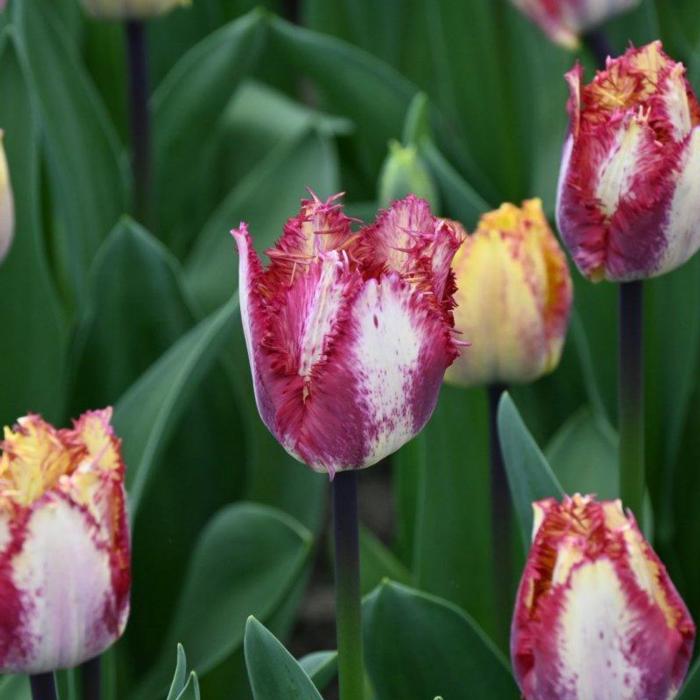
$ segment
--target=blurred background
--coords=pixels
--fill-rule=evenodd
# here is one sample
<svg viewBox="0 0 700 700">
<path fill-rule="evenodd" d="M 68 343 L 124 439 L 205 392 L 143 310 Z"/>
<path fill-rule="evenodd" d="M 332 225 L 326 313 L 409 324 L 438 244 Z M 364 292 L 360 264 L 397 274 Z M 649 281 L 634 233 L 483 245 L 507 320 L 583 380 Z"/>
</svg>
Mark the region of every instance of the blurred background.
<svg viewBox="0 0 700 700">
<path fill-rule="evenodd" d="M 12 0 L 0 19 L 0 126 L 4 131 L 17 214 L 15 242 L 0 271 L 0 417 L 5 425 L 31 410 L 62 426 L 85 409 L 114 405 L 116 430 L 124 440 L 134 537 L 134 578 L 131 621 L 124 639 L 108 655 L 107 670 L 117 679 L 113 699 L 164 697 L 174 663 L 176 641 L 184 642 L 190 665 L 200 673 L 203 698 L 249 697 L 241 647 L 245 618 L 253 613 L 283 639 L 296 657 L 335 646 L 329 543 L 325 539 L 328 481 L 289 458 L 267 432 L 255 409 L 237 305 L 237 260 L 228 231 L 245 219 L 261 252 L 274 241 L 310 186 L 322 198 L 342 190 L 350 214 L 371 221 L 378 207 L 379 177 L 391 139 L 414 146 L 437 191 L 438 211 L 473 230 L 480 214 L 505 202 L 540 196 L 551 219 L 566 120 L 564 74 L 578 58 L 591 76 L 594 58 L 557 48 L 505 0 L 313 0 L 299 1 L 201 0 L 147 23 L 153 137 L 152 196 L 148 210 L 135 217 L 131 199 L 125 34 L 122 24 L 88 19 L 77 0 Z M 444 388 L 435 416 L 424 433 L 391 459 L 361 475 L 363 591 L 368 592 L 386 576 L 448 600 L 470 614 L 505 651 L 508 630 L 497 623 L 490 560 L 487 404 L 485 391 Z M 700 382 L 700 262 L 697 257 L 679 271 L 648 283 L 646 329 L 648 475 L 655 545 L 692 612 L 700 620 Z M 575 272 L 575 309 L 561 367 L 551 376 L 512 392 L 521 414 L 566 489 L 612 497 L 616 489 L 616 295 L 613 285 L 590 285 Z M 646 0 L 606 28 L 616 50 L 661 38 L 669 55 L 685 63 L 695 88 L 700 90 L 700 8 L 695 0 Z M 408 111 L 419 91 L 428 96 L 426 109 Z"/>
</svg>

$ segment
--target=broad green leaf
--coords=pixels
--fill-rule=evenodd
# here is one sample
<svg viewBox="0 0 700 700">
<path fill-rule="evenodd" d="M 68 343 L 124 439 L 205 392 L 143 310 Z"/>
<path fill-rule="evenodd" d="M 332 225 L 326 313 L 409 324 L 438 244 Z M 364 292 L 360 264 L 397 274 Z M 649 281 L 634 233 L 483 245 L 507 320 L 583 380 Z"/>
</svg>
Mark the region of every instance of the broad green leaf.
<svg viewBox="0 0 700 700">
<path fill-rule="evenodd" d="M 276 638 L 259 622 L 254 617 L 250 617 L 246 625 L 245 636 L 245 654 L 250 684 L 255 700 L 279 700 L 283 697 L 298 700 L 322 700 L 321 696 L 312 681 L 299 664 Z"/>
<path fill-rule="evenodd" d="M 617 435 L 606 419 L 593 413 L 589 408 L 582 408 L 566 421 L 552 439 L 545 450 L 546 458 L 565 493 L 595 494 L 601 499 L 613 499 L 619 497 L 618 448 L 618 440 Z"/>
<path fill-rule="evenodd" d="M 312 653 L 305 656 L 299 660 L 299 664 L 312 681 L 318 690 L 322 691 L 325 687 L 329 685 L 337 673 L 337 651 L 322 651 Z"/>
<path fill-rule="evenodd" d="M 525 549 L 529 548 L 533 522 L 532 505 L 534 501 L 549 497 L 560 498 L 563 494 L 563 490 L 542 453 L 529 432 L 509 395 L 505 392 L 500 401 L 498 412 L 498 426 L 500 442 L 516 513 Z"/>
<path fill-rule="evenodd" d="M 166 636 L 163 652 L 147 677 L 138 688 L 134 698 L 147 700 L 167 687 L 171 666 L 171 648 L 180 640 L 186 649 L 189 662 L 203 676 L 233 654 L 243 642 L 245 621 L 251 613 L 265 620 L 275 611 L 294 585 L 308 558 L 311 546 L 311 535 L 302 525 L 275 509 L 251 503 L 239 503 L 225 507 L 216 514 L 202 533 L 195 548 L 179 602 L 173 611 L 172 625 Z"/>
<path fill-rule="evenodd" d="M 194 317 L 181 288 L 179 264 L 172 255 L 141 226 L 125 217 L 117 225 L 98 252 L 89 276 L 89 291 L 72 352 L 74 381 L 71 391 L 71 416 L 91 407 L 114 403 L 181 336 L 194 325 Z"/>
<path fill-rule="evenodd" d="M 88 268 L 100 244 L 115 224 L 126 204 L 126 163 L 104 108 L 69 39 L 63 32 L 51 3 L 40 0 L 24 0 L 11 5 L 22 43 L 47 154 L 52 193 L 55 197 L 58 218 L 54 235 L 56 247 L 65 276 L 64 283 L 79 300 L 85 294 Z"/>
<path fill-rule="evenodd" d="M 401 512 L 401 517 L 415 517 L 414 553 L 411 567 L 417 587 L 455 603 L 472 615 L 490 633 L 494 632 L 495 618 L 491 562 L 492 552 L 490 523 L 490 492 L 488 450 L 488 414 L 484 391 L 466 390 L 446 385 L 442 388 L 436 412 L 418 440 L 425 440 L 415 493 L 417 498 L 413 514 L 408 511 Z"/>
<path fill-rule="evenodd" d="M 229 231 L 245 220 L 260 252 L 281 236 L 285 221 L 298 213 L 301 199 L 308 196 L 307 186 L 323 198 L 340 191 L 337 157 L 332 141 L 312 128 L 292 142 L 283 142 L 273 149 L 227 197 L 212 214 L 198 238 L 186 263 L 186 281 L 191 294 L 202 310 L 208 311 L 220 305 L 236 287 L 238 259 Z"/>
<path fill-rule="evenodd" d="M 327 108 L 332 112 L 350 117 L 357 126 L 355 138 L 366 174 L 370 176 L 380 168 L 388 140 L 400 137 L 406 111 L 417 88 L 398 73 L 374 57 L 342 41 L 291 24 L 277 18 L 270 20 L 270 49 L 278 60 L 285 61 L 299 74 L 307 75 L 313 79 L 326 99 Z"/>
<path fill-rule="evenodd" d="M 31 700 L 32 695 L 27 675 L 5 675 L 0 681 L 0 700 Z"/>
<path fill-rule="evenodd" d="M 685 684 L 677 700 L 695 700 L 700 697 L 700 662 L 696 662 L 690 671 Z"/>
<path fill-rule="evenodd" d="M 365 527 L 361 527 L 360 532 L 361 590 L 363 594 L 369 593 L 385 578 L 408 585 L 412 584 L 412 574 L 380 540 L 369 530 Z"/>
<path fill-rule="evenodd" d="M 127 475 L 127 486 L 130 497 L 130 515 L 134 522 L 154 464 L 162 450 L 166 445 L 193 392 L 219 354 L 223 346 L 231 338 L 232 324 L 238 312 L 238 299 L 236 294 L 231 300 L 192 329 L 168 350 L 129 390 L 117 404 L 114 417 L 115 431 L 122 437 L 125 462 L 130 465 Z"/>
<path fill-rule="evenodd" d="M 481 215 L 491 208 L 487 202 L 461 177 L 431 141 L 424 139 L 420 145 L 420 152 L 433 173 L 435 178 L 439 185 L 441 194 L 444 201 L 447 214 L 461 222 L 469 230 L 473 230 L 476 226 Z"/>
<path fill-rule="evenodd" d="M 185 252 L 193 232 L 201 225 L 211 203 L 209 191 L 215 174 L 212 168 L 212 152 L 208 145 L 216 135 L 216 125 L 236 86 L 249 70 L 262 46 L 266 20 L 261 12 L 253 11 L 209 35 L 183 56 L 159 86 L 153 98 L 155 181 L 155 200 L 158 204 L 157 221 L 171 248 L 180 256 Z"/>
<path fill-rule="evenodd" d="M 365 599 L 363 606 L 365 656 L 367 669 L 378 700 L 425 700 L 439 693 L 449 700 L 514 700 L 519 697 L 505 658 L 473 620 L 457 607 L 441 599 L 394 583 L 386 582 Z"/>
<path fill-rule="evenodd" d="M 67 337 L 62 310 L 50 271 L 41 224 L 40 209 L 38 135 L 30 88 L 18 52 L 15 37 L 11 30 L 5 30 L 0 37 L 0 126 L 4 131 L 3 145 L 6 151 L 15 203 L 15 237 L 7 258 L 0 265 L 0 312 L 2 316 L 2 363 L 0 367 L 0 420 L 2 425 L 12 424 L 18 417 L 32 411 L 43 413 L 48 420 L 59 419 L 63 364 Z"/>
</svg>

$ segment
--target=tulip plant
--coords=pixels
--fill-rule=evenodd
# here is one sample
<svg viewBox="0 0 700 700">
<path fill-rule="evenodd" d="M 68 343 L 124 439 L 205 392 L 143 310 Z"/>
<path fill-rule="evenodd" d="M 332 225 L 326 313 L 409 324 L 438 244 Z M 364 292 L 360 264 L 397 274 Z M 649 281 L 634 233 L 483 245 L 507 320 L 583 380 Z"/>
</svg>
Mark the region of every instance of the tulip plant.
<svg viewBox="0 0 700 700">
<path fill-rule="evenodd" d="M 700 666 L 695 645 L 700 603 L 700 441 L 700 256 L 700 12 L 694 0 L 435 0 L 429 3 L 251 0 L 0 0 L 0 348 L 0 700 L 700 700 Z"/>
</svg>

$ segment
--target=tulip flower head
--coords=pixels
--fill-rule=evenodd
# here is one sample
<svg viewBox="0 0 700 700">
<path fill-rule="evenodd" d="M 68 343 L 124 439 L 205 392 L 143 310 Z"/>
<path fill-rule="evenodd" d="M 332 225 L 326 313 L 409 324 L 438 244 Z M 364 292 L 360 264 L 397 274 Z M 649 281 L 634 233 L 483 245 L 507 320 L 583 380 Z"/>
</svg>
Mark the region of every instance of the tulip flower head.
<svg viewBox="0 0 700 700">
<path fill-rule="evenodd" d="M 624 513 L 620 501 L 597 502 L 593 497 L 575 496 L 560 503 L 552 499 L 536 502 L 533 542 L 518 592 L 511 633 L 511 651 L 515 675 L 526 700 L 672 700 L 682 684 L 691 657 L 695 634 L 695 625 L 663 565 L 639 529 L 631 513 Z"/>
<path fill-rule="evenodd" d="M 569 101 L 570 131 L 565 147 L 560 178 L 557 213 L 560 232 L 581 272 L 592 280 L 628 281 L 656 276 L 672 270 L 684 263 L 700 247 L 700 106 L 685 76 L 684 66 L 671 60 L 663 51 L 660 41 L 641 48 L 631 48 L 622 57 L 608 61 L 606 70 L 599 72 L 589 86 L 582 83 L 582 68 L 578 65 L 567 75 L 571 96 Z"/>
<path fill-rule="evenodd" d="M 554 42 L 570 49 L 576 49 L 580 42 L 579 36 L 615 15 L 632 8 L 638 4 L 640 0 L 512 0 L 513 4 L 517 7 L 542 29 L 549 38 Z"/>
<path fill-rule="evenodd" d="M 21 418 L 13 429 L 6 428 L 0 458 L 0 667 L 0 673 L 39 673 L 77 665 L 101 653 L 122 635 L 129 612 L 130 572 L 130 541 L 125 507 L 124 470 L 119 443 L 110 426 L 111 409 L 84 413 L 70 429 L 57 430 L 34 414 Z"/>
<path fill-rule="evenodd" d="M 410 195 L 380 214 L 374 224 L 354 232 L 351 219 L 344 215 L 337 196 L 323 202 L 315 198 L 303 201 L 300 214 L 287 222 L 281 240 L 267 253 L 272 262 L 265 270 L 256 254 L 245 223 L 233 232 L 240 255 L 240 303 L 257 404 L 263 422 L 289 453 L 315 470 L 328 473 L 370 466 L 400 447 L 422 429 L 434 409 L 444 372 L 458 353 L 458 342 L 453 335 L 452 298 L 454 286 L 450 263 L 464 233 L 459 225 L 433 217 L 426 202 Z"/>
<path fill-rule="evenodd" d="M 118 20 L 142 20 L 164 14 L 179 6 L 189 5 L 191 0 L 82 0 L 85 9 L 93 16 L 101 19 Z"/>
<path fill-rule="evenodd" d="M 0 129 L 0 263 L 6 257 L 12 242 L 14 229 L 14 203 L 7 162 L 2 141 L 3 137 L 3 133 Z"/>
<path fill-rule="evenodd" d="M 544 215 L 540 199 L 524 201 L 521 208 L 508 203 L 483 216 L 475 233 L 464 240 L 453 261 L 457 284 L 455 316 L 455 327 L 471 344 L 446 372 L 446 382 L 464 386 L 477 386 L 495 383 L 519 383 L 532 381 L 554 369 L 559 361 L 566 332 L 572 299 L 572 284 L 565 257 Z"/>
</svg>

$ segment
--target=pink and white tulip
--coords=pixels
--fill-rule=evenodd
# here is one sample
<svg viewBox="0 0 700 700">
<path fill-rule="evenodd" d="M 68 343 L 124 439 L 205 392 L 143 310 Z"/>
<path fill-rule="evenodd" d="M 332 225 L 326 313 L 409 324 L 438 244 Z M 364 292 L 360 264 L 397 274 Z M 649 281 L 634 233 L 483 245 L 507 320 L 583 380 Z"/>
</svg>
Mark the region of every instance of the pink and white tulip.
<svg viewBox="0 0 700 700">
<path fill-rule="evenodd" d="M 685 76 L 685 66 L 672 60 L 663 52 L 660 41 L 641 48 L 631 48 L 620 58 L 608 60 L 606 70 L 600 71 L 589 85 L 582 85 L 582 68 L 578 65 L 567 75 L 571 96 L 569 101 L 570 131 L 565 147 L 558 194 L 557 216 L 560 232 L 581 272 L 592 280 L 630 281 L 656 276 L 675 269 L 689 259 L 700 246 L 700 106 Z"/>
<path fill-rule="evenodd" d="M 35 674 L 77 665 L 105 651 L 122 634 L 128 618 L 130 586 L 130 540 L 125 507 L 124 470 L 119 443 L 110 426 L 111 409 L 84 413 L 70 429 L 57 430 L 35 414 L 21 418 L 13 429 L 5 428 L 0 459 L 0 659 L 0 672 Z"/>
<path fill-rule="evenodd" d="M 570 49 L 574 49 L 578 47 L 581 35 L 607 20 L 615 15 L 630 9 L 638 5 L 640 0 L 512 0 L 515 5 L 543 30 L 552 41 Z"/>
<path fill-rule="evenodd" d="M 450 264 L 464 234 L 460 225 L 433 217 L 426 202 L 410 195 L 380 214 L 374 224 L 354 231 L 336 196 L 323 203 L 316 198 L 303 201 L 299 215 L 289 220 L 278 243 L 267 252 L 272 264 L 263 269 L 245 224 L 233 232 L 240 255 L 240 305 L 258 409 L 266 426 L 289 453 L 315 470 L 333 476 L 336 471 L 368 467 L 399 448 L 421 430 L 433 412 L 445 370 L 457 356 L 459 344 L 454 335 L 452 313 L 454 285 Z"/>
<path fill-rule="evenodd" d="M 673 700 L 683 682 L 692 653 L 696 630 L 687 609 L 662 564 L 639 529 L 631 513 L 625 513 L 619 500 L 598 502 L 592 497 L 576 495 L 560 503 L 552 499 L 536 502 L 533 542 L 518 592 L 511 633 L 511 653 L 515 674 L 525 700 Z"/>
</svg>

